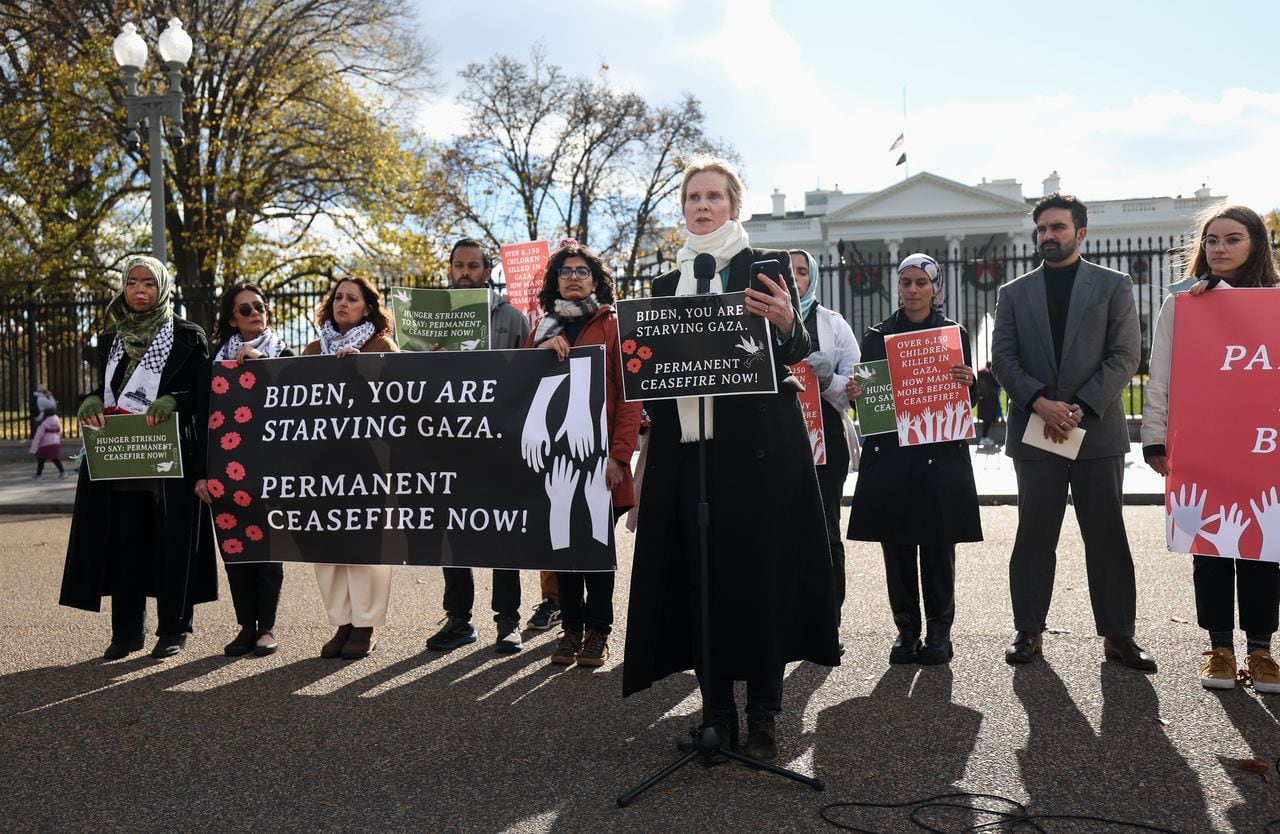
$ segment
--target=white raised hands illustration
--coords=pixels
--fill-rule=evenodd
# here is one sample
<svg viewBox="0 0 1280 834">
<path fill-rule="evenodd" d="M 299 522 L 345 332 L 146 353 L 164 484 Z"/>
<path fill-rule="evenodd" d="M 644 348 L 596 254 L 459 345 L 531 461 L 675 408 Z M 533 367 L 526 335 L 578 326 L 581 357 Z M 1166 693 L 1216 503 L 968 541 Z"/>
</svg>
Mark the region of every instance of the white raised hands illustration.
<svg viewBox="0 0 1280 834">
<path fill-rule="evenodd" d="M 550 453 L 550 438 L 547 426 L 547 413 L 551 399 L 567 377 L 563 374 L 553 377 L 546 377 L 542 379 L 532 401 L 523 427 L 521 441 L 521 452 L 528 466 L 536 472 L 541 472 L 544 467 L 544 456 Z"/>
<path fill-rule="evenodd" d="M 909 443 L 912 420 L 910 415 L 903 413 L 896 416 L 897 427 L 900 445 L 906 446 Z"/>
<path fill-rule="evenodd" d="M 1188 501 L 1187 484 L 1182 485 L 1177 496 L 1170 492 L 1169 497 L 1169 512 L 1166 522 L 1166 535 L 1169 548 L 1176 552 L 1187 553 L 1191 551 L 1192 543 L 1203 527 L 1217 519 L 1218 515 L 1207 517 L 1202 516 L 1207 498 L 1207 490 L 1201 490 L 1197 498 L 1197 485 L 1192 483 Z"/>
<path fill-rule="evenodd" d="M 824 435 L 821 429 L 814 429 L 809 432 L 810 447 L 816 461 L 825 451 Z"/>
<path fill-rule="evenodd" d="M 549 515 L 549 523 L 552 549 L 557 550 L 565 549 L 570 546 L 570 522 L 571 508 L 577 485 L 580 476 L 569 459 L 563 456 L 556 456 L 544 480 L 545 490 L 550 500 Z"/>
<path fill-rule="evenodd" d="M 608 453 L 609 447 L 607 417 L 607 409 L 606 404 L 602 402 L 599 416 L 600 432 L 600 449 L 602 453 Z"/>
<path fill-rule="evenodd" d="M 1201 537 L 1213 545 L 1219 555 L 1224 557 L 1241 558 L 1239 547 L 1239 542 L 1243 533 L 1252 522 L 1252 519 L 1245 521 L 1243 513 L 1234 502 L 1228 510 L 1225 506 L 1220 505 L 1218 514 L 1219 524 L 1217 532 L 1211 533 L 1204 531 L 1200 532 Z"/>
<path fill-rule="evenodd" d="M 593 471 L 589 469 L 583 474 L 584 493 L 590 512 L 593 538 L 602 544 L 607 544 L 612 520 L 611 513 L 611 494 L 606 480 L 607 458 L 600 457 Z"/>
<path fill-rule="evenodd" d="M 1267 561 L 1280 562 L 1280 500 L 1277 496 L 1277 487 L 1272 487 L 1268 493 L 1265 488 L 1260 497 L 1260 504 L 1250 499 L 1250 505 L 1253 510 L 1254 517 L 1258 522 L 1263 535 L 1260 558 Z"/>
<path fill-rule="evenodd" d="M 572 454 L 580 460 L 585 460 L 594 451 L 595 435 L 590 424 L 590 415 L 589 406 L 591 386 L 591 359 L 587 357 L 570 358 L 570 390 L 568 407 L 564 422 L 555 437 L 556 441 L 567 435 Z"/>
</svg>

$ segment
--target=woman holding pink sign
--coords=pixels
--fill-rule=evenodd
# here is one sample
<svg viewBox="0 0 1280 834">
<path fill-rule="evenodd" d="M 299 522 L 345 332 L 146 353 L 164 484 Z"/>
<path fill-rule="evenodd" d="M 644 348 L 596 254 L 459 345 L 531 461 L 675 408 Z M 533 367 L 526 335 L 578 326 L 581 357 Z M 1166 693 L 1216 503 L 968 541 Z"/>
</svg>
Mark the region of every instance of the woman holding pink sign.
<svg viewBox="0 0 1280 834">
<path fill-rule="evenodd" d="M 900 445 L 897 432 L 869 435 L 865 440 L 850 516 L 848 539 L 880 542 L 883 551 L 890 605 L 899 633 L 890 650 L 889 663 L 945 664 L 954 655 L 950 636 L 954 615 L 954 567 L 956 543 L 983 540 L 971 461 L 966 440 L 952 440 L 915 445 Z M 942 314 L 943 273 L 937 261 L 925 254 L 912 254 L 897 268 L 900 308 L 880 324 L 866 330 L 861 345 L 862 362 L 886 359 L 886 336 L 959 325 Z M 964 361 L 949 368 L 951 379 L 969 389 L 971 402 L 976 395 L 969 338 L 964 328 L 959 327 Z M 845 391 L 852 399 L 862 393 L 856 376 L 849 376 Z M 923 594 L 926 631 L 921 641 L 920 590 Z"/>
<path fill-rule="evenodd" d="M 1280 693 L 1280 667 L 1271 655 L 1270 644 L 1280 618 L 1280 563 L 1239 559 L 1239 538 L 1255 519 L 1276 511 L 1275 492 L 1263 493 L 1260 504 L 1250 501 L 1251 508 L 1219 506 L 1218 514 L 1205 518 L 1206 491 L 1197 494 L 1193 483 L 1191 495 L 1170 496 L 1172 539 L 1185 536 L 1187 550 L 1197 536 L 1214 544 L 1217 555 L 1193 555 L 1193 576 L 1198 624 L 1208 632 L 1210 648 L 1202 654 L 1201 683 L 1205 689 L 1231 689 L 1236 684 L 1237 670 L 1233 636 L 1236 606 L 1246 639 L 1246 664 L 1256 692 Z M 1186 277 L 1197 281 L 1189 290 L 1193 297 L 1224 283 L 1229 288 L 1278 286 L 1280 282 L 1264 223 L 1258 214 L 1245 206 L 1214 206 L 1202 215 L 1199 234 L 1188 252 Z M 1154 333 L 1141 432 L 1144 457 L 1154 470 L 1166 476 L 1170 473 L 1166 449 L 1171 361 L 1173 348 L 1175 297 L 1171 295 L 1163 304 Z M 1217 523 L 1213 533 L 1201 529 Z M 1253 509 L 1253 517 L 1247 517 L 1245 509 Z"/>
</svg>

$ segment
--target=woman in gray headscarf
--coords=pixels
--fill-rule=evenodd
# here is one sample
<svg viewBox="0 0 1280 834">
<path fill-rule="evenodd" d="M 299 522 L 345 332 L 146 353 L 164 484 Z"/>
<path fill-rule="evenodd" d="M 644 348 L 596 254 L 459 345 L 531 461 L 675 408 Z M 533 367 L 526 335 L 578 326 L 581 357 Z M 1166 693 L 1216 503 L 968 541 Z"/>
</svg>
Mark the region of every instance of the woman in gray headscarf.
<svg viewBox="0 0 1280 834">
<path fill-rule="evenodd" d="M 192 450 L 198 448 L 196 393 L 201 368 L 210 359 L 207 338 L 200 327 L 173 314 L 173 281 L 166 267 L 153 257 L 137 256 L 125 260 L 121 292 L 109 303 L 97 347 L 101 384 L 82 401 L 77 416 L 89 430 L 103 427 L 105 414 L 145 414 L 152 426 L 171 419 L 178 420 L 185 478 L 91 481 L 86 466 L 81 467 L 59 603 L 98 612 L 104 595 L 112 596 L 112 639 L 103 658 L 118 659 L 144 646 L 146 597 L 157 598 L 158 639 L 151 656 L 164 659 L 181 651 L 192 628 L 193 604 L 217 598 L 217 579 L 209 516 L 194 493 Z"/>
<path fill-rule="evenodd" d="M 955 543 L 982 539 L 976 491 L 967 441 L 960 440 L 901 447 L 896 432 L 867 436 L 864 446 L 850 516 L 848 539 L 880 542 L 883 551 L 890 605 L 899 633 L 890 651 L 890 663 L 944 664 L 953 654 L 950 635 L 954 614 L 954 573 Z M 912 254 L 897 267 L 900 308 L 865 334 L 861 344 L 862 362 L 886 359 L 885 336 L 956 325 L 942 314 L 943 277 L 938 262 L 926 254 Z M 964 362 L 950 367 L 950 378 L 969 388 L 971 401 L 975 394 L 970 342 L 964 327 L 960 328 Z M 851 399 L 861 393 L 856 377 L 850 377 L 845 388 Z M 921 643 L 920 593 L 922 589 L 927 630 Z"/>
</svg>

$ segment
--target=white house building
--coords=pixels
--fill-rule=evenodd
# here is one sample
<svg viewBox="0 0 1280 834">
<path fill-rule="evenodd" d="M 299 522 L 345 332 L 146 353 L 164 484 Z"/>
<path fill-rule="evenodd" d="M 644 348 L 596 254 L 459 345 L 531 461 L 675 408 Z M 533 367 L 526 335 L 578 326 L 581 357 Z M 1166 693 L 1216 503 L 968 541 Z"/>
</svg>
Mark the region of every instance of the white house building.
<svg viewBox="0 0 1280 834">
<path fill-rule="evenodd" d="M 803 210 L 786 211 L 786 195 L 774 190 L 772 212 L 743 220 L 753 246 L 807 250 L 823 263 L 819 296 L 823 304 L 843 313 L 859 338 L 865 327 L 877 323 L 898 305 L 893 268 L 907 254 L 924 251 L 937 257 L 947 270 L 946 313 L 969 329 L 979 365 L 987 359 L 997 286 L 1036 266 L 1031 210 L 1041 195 L 1027 196 L 1016 179 L 1000 179 L 967 185 L 924 171 L 879 191 L 845 194 L 838 189 L 806 191 Z M 1174 251 L 1191 232 L 1194 214 L 1223 199 L 1203 186 L 1190 196 L 1093 200 L 1078 194 L 1088 207 L 1089 233 L 1084 247 L 1085 257 L 1130 274 L 1135 282 L 1134 292 L 1146 346 L 1167 285 L 1181 277 Z M 1063 190 L 1056 170 L 1043 181 L 1043 195 Z"/>
</svg>

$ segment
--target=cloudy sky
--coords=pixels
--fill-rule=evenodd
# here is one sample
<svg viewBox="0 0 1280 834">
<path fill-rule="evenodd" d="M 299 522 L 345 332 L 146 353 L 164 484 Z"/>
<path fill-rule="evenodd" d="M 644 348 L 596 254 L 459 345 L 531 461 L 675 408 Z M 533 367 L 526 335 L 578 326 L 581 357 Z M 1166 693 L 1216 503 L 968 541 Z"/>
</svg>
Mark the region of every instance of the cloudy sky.
<svg viewBox="0 0 1280 834">
<path fill-rule="evenodd" d="M 1040 194 L 1042 178 L 1057 169 L 1063 189 L 1086 199 L 1189 195 L 1201 185 L 1263 211 L 1280 207 L 1280 67 L 1275 54 L 1280 8 L 1273 3 L 1091 2 L 1046 6 L 1012 2 L 813 2 L 630 0 L 542 0 L 538 2 L 418 0 L 420 31 L 437 50 L 443 92 L 423 108 L 418 122 L 434 137 L 458 132 L 465 116 L 453 102 L 459 68 L 499 53 L 525 58 L 536 41 L 543 44 L 549 61 L 573 73 L 594 75 L 606 63 L 613 83 L 656 102 L 673 102 L 685 91 L 702 99 L 711 133 L 734 144 L 743 161 L 750 212 L 768 211 L 773 188 L 786 192 L 788 209 L 801 208 L 804 190 L 818 186 L 856 192 L 882 189 L 904 177 L 887 147 L 903 131 L 911 174 L 924 170 L 965 183 L 1010 177 L 1022 182 L 1027 197 Z"/>
</svg>

